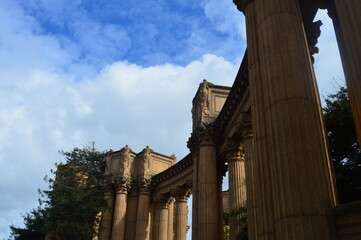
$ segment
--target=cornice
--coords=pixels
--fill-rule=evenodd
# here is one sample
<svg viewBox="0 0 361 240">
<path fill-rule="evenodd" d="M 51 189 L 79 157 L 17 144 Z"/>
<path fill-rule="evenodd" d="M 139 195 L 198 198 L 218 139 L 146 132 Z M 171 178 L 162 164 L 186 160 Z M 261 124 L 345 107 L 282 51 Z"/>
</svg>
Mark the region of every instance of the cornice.
<svg viewBox="0 0 361 240">
<path fill-rule="evenodd" d="M 238 10 L 242 12 L 244 12 L 246 8 L 250 2 L 255 1 L 253 0 L 233 0 L 233 3 L 236 5 Z"/>
<path fill-rule="evenodd" d="M 225 102 L 221 111 L 218 116 L 214 122 L 214 128 L 217 129 L 219 135 L 223 135 L 232 118 L 237 110 L 238 107 L 241 103 L 247 93 L 247 90 L 249 86 L 248 69 L 248 63 L 247 50 L 242 62 L 231 90 Z"/>
</svg>

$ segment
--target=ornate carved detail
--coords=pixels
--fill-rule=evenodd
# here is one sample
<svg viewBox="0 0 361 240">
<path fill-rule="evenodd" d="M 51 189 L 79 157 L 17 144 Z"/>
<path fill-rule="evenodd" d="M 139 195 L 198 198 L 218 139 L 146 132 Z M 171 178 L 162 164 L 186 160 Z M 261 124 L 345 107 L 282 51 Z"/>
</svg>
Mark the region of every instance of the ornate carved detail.
<svg viewBox="0 0 361 240">
<path fill-rule="evenodd" d="M 249 137 L 253 137 L 253 133 L 251 121 L 251 114 L 248 112 L 242 112 L 241 115 L 239 122 L 237 124 L 238 133 L 241 137 L 243 141 L 247 138 Z"/>
<path fill-rule="evenodd" d="M 226 160 L 228 163 L 232 161 L 238 161 L 244 159 L 243 148 L 240 140 L 228 139 L 227 139 L 225 144 L 224 145 L 222 150 L 224 151 L 226 158 Z"/>
<path fill-rule="evenodd" d="M 138 179 L 137 181 L 137 185 L 139 190 L 139 194 L 149 194 L 150 189 L 151 185 L 151 183 L 150 179 L 142 178 L 143 179 Z"/>
<path fill-rule="evenodd" d="M 154 189 L 159 183 L 168 179 L 193 166 L 193 159 L 191 154 L 188 154 L 188 155 L 171 167 L 160 173 L 152 177 L 152 185 Z"/>
<path fill-rule="evenodd" d="M 119 177 L 114 179 L 114 185 L 116 188 L 117 193 L 123 194 L 127 194 L 130 188 L 130 180 L 127 178 L 123 177 Z"/>
<path fill-rule="evenodd" d="M 111 149 L 107 152 L 106 161 L 106 165 L 105 174 L 106 174 L 110 173 L 111 169 L 111 156 L 110 156 L 113 152 L 113 150 Z"/>
<path fill-rule="evenodd" d="M 209 83 L 204 79 L 202 83 L 200 85 L 199 90 L 200 88 L 199 95 L 200 105 L 201 109 L 205 116 L 210 114 L 209 107 L 209 86 L 208 88 Z"/>
<path fill-rule="evenodd" d="M 321 31 L 320 28 L 322 25 L 322 21 L 318 20 L 320 21 L 312 22 L 304 24 L 305 30 L 307 36 L 307 40 L 312 62 L 314 63 L 314 59 L 313 55 L 319 52 L 319 50 L 317 46 L 319 36 L 321 35 Z"/>
<path fill-rule="evenodd" d="M 173 189 L 172 188 L 171 193 L 174 197 L 176 201 L 187 201 L 187 200 L 190 196 L 192 193 L 192 192 L 189 186 L 179 186 L 175 189 Z"/>
<path fill-rule="evenodd" d="M 131 149 L 130 149 L 127 144 L 125 147 L 121 149 L 120 160 L 120 173 L 128 174 L 130 173 L 130 169 L 129 165 L 130 163 L 130 159 Z"/>
<path fill-rule="evenodd" d="M 245 9 L 249 3 L 253 1 L 254 0 L 233 0 L 234 4 L 236 5 L 238 10 L 242 12 L 246 11 L 245 10 Z"/>
<path fill-rule="evenodd" d="M 142 151 L 140 156 L 142 163 L 142 172 L 145 174 L 143 175 L 149 174 L 149 164 L 151 156 L 151 154 L 152 150 L 148 147 L 150 146 L 146 146 L 146 148 Z"/>
<path fill-rule="evenodd" d="M 215 127 L 213 123 L 208 124 L 202 123 L 197 126 L 197 127 L 191 134 L 191 136 L 188 141 L 187 143 L 187 147 L 191 150 L 191 152 L 195 151 L 200 148 L 199 147 L 201 143 L 201 142 L 208 141 L 208 142 L 215 141 L 219 138 L 219 134 Z"/>
<path fill-rule="evenodd" d="M 227 176 L 226 175 L 227 170 L 228 172 L 228 165 L 227 165 L 223 162 L 218 162 L 217 171 L 217 178 L 220 183 L 223 183 L 223 177 Z"/>
<path fill-rule="evenodd" d="M 173 201 L 173 197 L 171 195 L 167 194 L 163 195 L 162 195 L 154 197 L 154 199 L 153 199 L 156 204 L 157 207 L 169 207 L 169 206 Z"/>
</svg>

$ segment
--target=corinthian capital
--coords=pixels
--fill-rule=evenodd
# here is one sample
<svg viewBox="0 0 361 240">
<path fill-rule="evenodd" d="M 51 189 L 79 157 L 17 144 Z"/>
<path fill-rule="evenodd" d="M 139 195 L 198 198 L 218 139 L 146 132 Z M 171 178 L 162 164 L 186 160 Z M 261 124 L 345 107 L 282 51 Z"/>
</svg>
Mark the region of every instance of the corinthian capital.
<svg viewBox="0 0 361 240">
<path fill-rule="evenodd" d="M 244 12 L 245 9 L 249 3 L 253 1 L 254 0 L 233 0 L 234 4 L 236 5 L 238 10 Z"/>
<path fill-rule="evenodd" d="M 216 141 L 219 136 L 219 134 L 216 129 L 216 128 L 213 123 L 209 124 L 202 123 L 198 125 L 198 126 L 192 133 L 187 143 L 187 147 L 192 151 L 194 151 L 199 148 L 199 146 L 203 143 L 212 143 Z"/>
<path fill-rule="evenodd" d="M 115 182 L 115 186 L 117 191 L 117 193 L 126 194 L 127 194 L 130 188 L 130 180 L 126 178 L 122 177 L 123 178 L 116 178 L 114 182 Z"/>
</svg>

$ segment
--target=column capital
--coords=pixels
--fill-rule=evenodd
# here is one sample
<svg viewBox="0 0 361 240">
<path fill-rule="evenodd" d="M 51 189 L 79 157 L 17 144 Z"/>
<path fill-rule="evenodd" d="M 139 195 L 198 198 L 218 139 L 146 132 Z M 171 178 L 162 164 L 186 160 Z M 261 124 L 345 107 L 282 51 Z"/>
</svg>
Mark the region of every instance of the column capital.
<svg viewBox="0 0 361 240">
<path fill-rule="evenodd" d="M 178 202 L 183 201 L 187 201 L 187 200 L 190 196 L 192 192 L 190 188 L 186 186 L 179 186 L 176 188 L 171 190 L 171 192 L 174 197 L 177 203 Z"/>
<path fill-rule="evenodd" d="M 202 123 L 197 126 L 197 127 L 191 134 L 191 136 L 188 141 L 187 143 L 187 147 L 191 150 L 191 152 L 197 151 L 201 145 L 215 145 L 215 142 L 219 135 L 214 124 L 208 124 Z"/>
<path fill-rule="evenodd" d="M 239 119 L 237 123 L 237 131 L 242 140 L 243 141 L 248 138 L 253 137 L 253 132 L 251 120 L 251 116 L 250 112 L 242 112 Z"/>
<path fill-rule="evenodd" d="M 238 10 L 242 12 L 244 12 L 246 8 L 250 2 L 255 1 L 253 0 L 233 0 L 233 3 L 236 5 Z"/>
<path fill-rule="evenodd" d="M 130 183 L 131 183 L 129 179 L 124 177 L 119 177 L 115 179 L 114 180 L 114 185 L 116 189 L 116 193 L 119 194 L 127 194 L 130 189 Z"/>
<path fill-rule="evenodd" d="M 156 196 L 154 198 L 154 202 L 156 203 L 156 207 L 159 208 L 168 208 L 169 206 L 173 201 L 173 197 L 170 195 L 167 194 L 163 195 L 164 194 Z"/>
<path fill-rule="evenodd" d="M 151 183 L 150 179 L 143 178 L 141 179 L 137 179 L 136 182 L 137 180 L 137 185 L 139 192 L 139 194 L 149 194 L 150 191 Z"/>
<path fill-rule="evenodd" d="M 229 163 L 233 161 L 239 161 L 244 160 L 244 150 L 242 145 L 241 140 L 228 138 L 225 142 L 222 147 L 222 151 L 223 151 L 226 157 L 226 161 Z"/>
</svg>

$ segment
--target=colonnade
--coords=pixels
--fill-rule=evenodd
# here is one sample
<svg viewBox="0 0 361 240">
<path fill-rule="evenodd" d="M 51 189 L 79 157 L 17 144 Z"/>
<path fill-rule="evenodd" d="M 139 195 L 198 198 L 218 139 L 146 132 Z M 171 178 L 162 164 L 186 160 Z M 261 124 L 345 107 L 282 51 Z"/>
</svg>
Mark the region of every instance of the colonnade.
<svg viewBox="0 0 361 240">
<path fill-rule="evenodd" d="M 99 240 L 169 240 L 185 240 L 187 229 L 187 217 L 188 213 L 187 200 L 191 193 L 190 189 L 186 187 L 178 187 L 174 189 L 168 195 L 157 195 L 151 196 L 151 188 L 150 181 L 146 179 L 140 180 L 131 187 L 131 183 L 125 179 L 115 182 L 114 186 L 107 185 L 104 191 L 104 198 L 107 205 L 105 210 L 102 214 L 102 218 L 99 235 Z"/>
<path fill-rule="evenodd" d="M 256 206 L 254 214 L 250 216 L 249 223 L 257 223 L 256 228 L 251 226 L 250 233 L 252 239 L 333 239 L 334 235 L 332 223 L 331 208 L 337 204 L 337 200 L 332 165 L 327 147 L 327 141 L 323 122 L 319 95 L 300 8 L 300 4 L 306 4 L 306 1 L 290 0 L 234 0 L 239 10 L 243 12 L 246 18 L 249 82 L 254 140 L 254 161 L 251 168 L 252 183 L 246 185 L 256 197 L 253 202 Z M 360 79 L 361 49 L 359 43 L 361 39 L 361 19 L 359 15 L 361 4 L 358 0 L 332 0 L 328 1 L 330 15 L 334 22 L 342 59 L 356 127 L 358 132 L 359 143 L 361 138 L 361 83 Z M 308 1 L 309 4 L 318 4 L 318 1 Z"/>
</svg>

